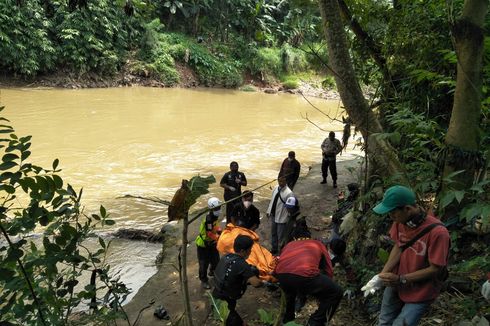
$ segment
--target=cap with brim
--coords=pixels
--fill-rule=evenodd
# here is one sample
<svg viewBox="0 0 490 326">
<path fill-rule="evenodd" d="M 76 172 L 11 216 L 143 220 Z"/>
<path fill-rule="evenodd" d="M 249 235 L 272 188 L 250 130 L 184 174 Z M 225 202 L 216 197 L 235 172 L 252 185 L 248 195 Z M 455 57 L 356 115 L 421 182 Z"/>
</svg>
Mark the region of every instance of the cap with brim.
<svg viewBox="0 0 490 326">
<path fill-rule="evenodd" d="M 412 190 L 408 188 L 403 186 L 398 185 L 389 188 L 385 193 L 383 199 L 378 205 L 373 208 L 373 211 L 378 214 L 386 214 L 399 207 L 402 207 L 406 205 L 414 205 L 416 202 L 416 198 L 415 194 Z"/>
</svg>

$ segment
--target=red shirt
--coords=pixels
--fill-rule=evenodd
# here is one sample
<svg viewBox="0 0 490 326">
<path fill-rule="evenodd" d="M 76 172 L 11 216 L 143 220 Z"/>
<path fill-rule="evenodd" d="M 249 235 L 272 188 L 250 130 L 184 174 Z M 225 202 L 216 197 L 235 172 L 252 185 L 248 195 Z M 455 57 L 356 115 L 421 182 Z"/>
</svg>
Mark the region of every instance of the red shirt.
<svg viewBox="0 0 490 326">
<path fill-rule="evenodd" d="M 446 228 L 442 226 L 437 226 L 416 241 L 413 245 L 402 252 L 398 266 L 393 272 L 399 275 L 405 275 L 428 267 L 430 263 L 439 266 L 446 266 L 449 248 L 450 240 L 449 234 Z M 441 282 L 435 279 L 419 282 L 399 286 L 399 297 L 404 302 L 412 303 L 425 301 L 435 299 L 439 294 L 441 286 Z M 426 219 L 418 228 L 413 229 L 403 224 L 397 223 L 393 223 L 390 233 L 391 238 L 395 241 L 396 245 L 400 246 L 409 241 L 430 224 L 441 223 L 441 221 L 433 216 L 427 215 Z"/>
<path fill-rule="evenodd" d="M 308 240 L 299 240 L 288 243 L 282 250 L 275 269 L 275 274 L 292 274 L 307 277 L 312 277 L 318 275 L 320 272 L 320 266 L 322 263 L 324 272 L 331 278 L 333 277 L 333 272 L 330 258 L 328 253 L 324 244 L 317 240 L 306 239 Z"/>
</svg>

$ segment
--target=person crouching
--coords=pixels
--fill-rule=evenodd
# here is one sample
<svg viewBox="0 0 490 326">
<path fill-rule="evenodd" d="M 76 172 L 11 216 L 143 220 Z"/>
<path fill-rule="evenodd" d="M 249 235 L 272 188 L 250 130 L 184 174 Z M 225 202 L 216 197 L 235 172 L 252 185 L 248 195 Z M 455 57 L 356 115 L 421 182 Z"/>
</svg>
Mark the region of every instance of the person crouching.
<svg viewBox="0 0 490 326">
<path fill-rule="evenodd" d="M 314 326 L 324 326 L 326 321 L 332 318 L 342 298 L 343 294 L 342 288 L 333 281 L 333 270 L 329 254 L 324 244 L 320 241 L 311 239 L 311 234 L 305 226 L 301 225 L 294 230 L 293 236 L 294 240 L 286 245 L 282 251 L 275 269 L 275 276 L 277 277 L 286 297 L 286 310 L 283 319 L 283 324 L 295 319 L 295 300 L 297 295 L 304 297 L 308 295 L 315 297 L 318 302 L 318 308 L 310 317 L 307 325 Z"/>
<path fill-rule="evenodd" d="M 215 287 L 212 293 L 213 297 L 226 301 L 228 304 L 229 313 L 225 325 L 228 326 L 241 326 L 245 323 L 236 311 L 237 300 L 241 298 L 245 292 L 248 283 L 255 287 L 259 287 L 263 285 L 262 281 L 258 277 L 258 271 L 256 267 L 248 264 L 246 260 L 250 254 L 253 245 L 253 241 L 249 236 L 239 235 L 234 242 L 234 249 L 235 253 L 231 253 L 224 256 L 220 259 L 215 271 Z"/>
</svg>

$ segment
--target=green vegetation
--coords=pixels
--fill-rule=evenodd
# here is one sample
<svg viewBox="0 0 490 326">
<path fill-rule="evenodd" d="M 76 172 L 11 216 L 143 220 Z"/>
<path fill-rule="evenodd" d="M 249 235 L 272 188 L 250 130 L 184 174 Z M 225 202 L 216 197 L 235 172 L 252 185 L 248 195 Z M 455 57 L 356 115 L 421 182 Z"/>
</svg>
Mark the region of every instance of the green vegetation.
<svg viewBox="0 0 490 326">
<path fill-rule="evenodd" d="M 0 269 L 0 323 L 9 321 L 24 325 L 59 325 L 68 323 L 74 308 L 83 303 L 99 313 L 85 315 L 80 321 L 83 325 L 92 322 L 106 322 L 119 318 L 127 318 L 120 306 L 130 291 L 112 272 L 109 265 L 105 264 L 105 256 L 110 244 L 94 233 L 95 228 L 114 224 L 104 207 L 100 206 L 100 213 L 87 216 L 81 213 L 82 190 L 76 192 L 72 186 L 65 184 L 61 177 L 57 158 L 53 163 L 51 168 L 47 169 L 29 163 L 31 136 L 18 137 L 11 126 L 3 124 L 0 131 L 5 136 L 0 142 L 2 153 L 0 184 L 2 205 L 0 209 L 0 230 L 5 241 L 0 245 L 0 258 L 2 262 Z M 95 249 L 89 251 L 85 244 L 90 237 L 97 240 Z M 80 284 L 80 277 L 89 272 L 92 276 L 89 284 Z M 43 231 L 41 241 L 36 241 L 30 234 L 41 228 Z M 26 201 L 26 205 L 18 205 L 18 200 Z M 9 121 L 2 117 L 4 123 Z"/>
<path fill-rule="evenodd" d="M 366 281 L 385 261 L 391 245 L 378 236 L 387 233 L 389 223 L 375 215 L 370 208 L 379 200 L 383 189 L 401 183 L 412 187 L 426 208 L 437 213 L 450 229 L 452 241 L 450 272 L 462 277 L 482 278 L 488 267 L 488 245 L 483 242 L 490 224 L 490 183 L 488 176 L 490 145 L 490 47 L 488 7 L 475 11 L 484 1 L 457 0 L 449 2 L 436 0 L 418 1 L 337 1 L 339 28 L 333 31 L 325 12 L 320 12 L 315 1 L 260 1 L 190 0 L 150 1 L 132 0 L 125 1 L 107 0 L 95 1 L 5 0 L 0 3 L 0 69 L 24 77 L 61 71 L 83 75 L 88 73 L 109 76 L 125 70 L 142 77 L 156 79 L 166 86 L 179 84 L 181 67 L 192 69 L 201 85 L 217 87 L 240 87 L 248 77 L 258 83 L 282 83 L 285 89 L 294 89 L 311 74 L 321 73 L 325 77 L 318 87 L 330 88 L 339 85 L 347 114 L 344 118 L 346 135 L 355 126 L 369 160 L 361 180 L 362 185 L 361 208 L 355 211 L 355 225 L 349 235 L 349 248 L 360 282 Z M 29 137 L 18 138 L 8 126 L 0 130 L 11 138 L 1 140 L 5 152 L 0 166 L 2 187 L 7 204 L 22 190 L 32 200 L 28 209 L 15 211 L 6 204 L 0 218 L 1 226 L 15 235 L 32 230 L 36 225 L 47 226 L 43 252 L 31 245 L 28 251 L 25 240 L 1 249 L 6 268 L 2 264 L 1 302 L 7 302 L 0 315 L 27 322 L 34 320 L 39 310 L 51 321 L 69 314 L 62 308 L 94 295 L 91 287 L 79 297 L 73 295 L 73 282 L 79 270 L 97 264 L 105 250 L 83 257 L 77 249 L 95 223 L 110 223 L 103 208 L 100 215 L 77 221 L 80 195 L 60 181 L 55 164 L 50 170 L 23 163 L 29 155 Z M 47 294 L 51 301 L 39 304 L 35 302 L 25 277 L 14 267 L 21 262 L 29 273 L 34 270 L 44 282 L 34 282 L 34 292 Z M 102 273 L 100 280 L 116 288 L 103 304 L 110 317 L 126 292 L 117 282 L 113 286 Z M 485 310 L 466 298 L 463 306 L 471 315 Z M 344 46 L 339 42 L 326 46 L 326 35 L 331 39 L 348 38 Z M 66 264 L 73 269 L 53 271 L 56 262 Z M 219 304 L 214 307 L 223 320 L 224 310 Z M 269 313 L 262 311 L 262 318 L 270 321 Z M 10 309 L 16 301 L 21 308 Z M 4 218 L 7 213 L 15 217 L 11 220 Z M 469 3 L 467 11 L 462 15 L 464 5 Z M 102 250 L 108 246 L 101 241 Z M 324 36 L 322 26 L 327 26 Z M 324 5 L 332 0 L 319 2 Z"/>
<path fill-rule="evenodd" d="M 70 73 L 82 77 L 87 74 L 108 78 L 122 71 L 144 78 L 154 79 L 166 86 L 173 86 L 179 83 L 181 70 L 187 66 L 195 73 L 198 83 L 204 86 L 236 88 L 243 84 L 245 76 L 251 76 L 254 80 L 267 83 L 275 83 L 282 74 L 294 74 L 313 69 L 319 72 L 325 68 L 318 64 L 316 56 L 307 54 L 308 45 L 318 33 L 313 25 L 319 23 L 319 18 L 304 18 L 305 12 L 318 12 L 312 3 L 305 9 L 300 9 L 291 4 L 275 0 L 270 2 L 209 0 L 201 2 L 193 1 L 149 1 L 131 0 L 74 1 L 8 0 L 0 3 L 0 23 L 3 28 L 0 34 L 0 54 L 3 59 L 0 68 L 12 74 L 27 77 L 58 72 Z M 308 25 L 308 31 L 303 30 Z"/>
</svg>

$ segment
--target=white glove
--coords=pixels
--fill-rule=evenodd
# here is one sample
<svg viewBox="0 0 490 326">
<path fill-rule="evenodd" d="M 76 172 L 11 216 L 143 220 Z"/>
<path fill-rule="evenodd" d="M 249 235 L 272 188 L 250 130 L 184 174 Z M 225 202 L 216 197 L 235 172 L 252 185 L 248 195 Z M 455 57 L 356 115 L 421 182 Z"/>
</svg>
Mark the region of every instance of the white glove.
<svg viewBox="0 0 490 326">
<path fill-rule="evenodd" d="M 490 281 L 488 280 L 482 285 L 481 292 L 482 295 L 485 299 L 490 300 Z"/>
<path fill-rule="evenodd" d="M 354 291 L 350 290 L 345 290 L 343 294 L 343 296 L 345 296 L 349 301 L 353 299 L 355 296 L 355 295 Z"/>
<path fill-rule="evenodd" d="M 366 297 L 370 294 L 374 294 L 377 290 L 381 289 L 383 282 L 379 277 L 378 275 L 375 275 L 368 283 L 361 288 L 361 291 L 364 291 L 364 297 Z"/>
<path fill-rule="evenodd" d="M 231 186 L 229 186 L 228 189 L 233 192 L 237 189 L 236 188 Z"/>
</svg>

